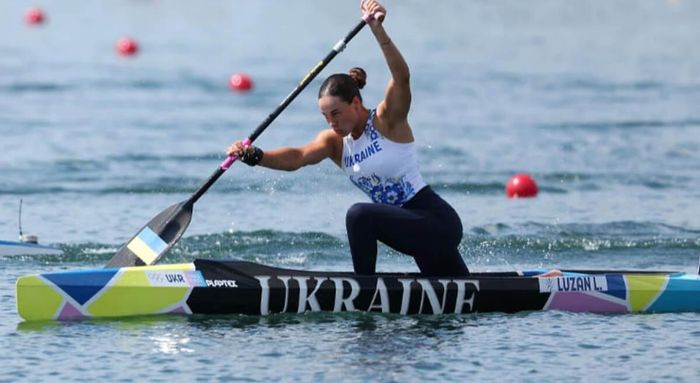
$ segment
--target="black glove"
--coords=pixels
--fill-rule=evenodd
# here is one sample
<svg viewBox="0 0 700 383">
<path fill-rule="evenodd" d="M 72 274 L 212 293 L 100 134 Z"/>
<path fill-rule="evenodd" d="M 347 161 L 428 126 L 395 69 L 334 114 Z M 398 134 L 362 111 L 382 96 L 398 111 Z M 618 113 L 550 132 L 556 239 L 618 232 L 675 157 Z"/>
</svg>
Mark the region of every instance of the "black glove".
<svg viewBox="0 0 700 383">
<path fill-rule="evenodd" d="M 246 150 L 243 156 L 239 157 L 241 161 L 250 166 L 255 166 L 260 163 L 263 157 L 264 153 L 261 149 L 255 146 L 252 146 L 253 150 L 253 154 Z"/>
</svg>

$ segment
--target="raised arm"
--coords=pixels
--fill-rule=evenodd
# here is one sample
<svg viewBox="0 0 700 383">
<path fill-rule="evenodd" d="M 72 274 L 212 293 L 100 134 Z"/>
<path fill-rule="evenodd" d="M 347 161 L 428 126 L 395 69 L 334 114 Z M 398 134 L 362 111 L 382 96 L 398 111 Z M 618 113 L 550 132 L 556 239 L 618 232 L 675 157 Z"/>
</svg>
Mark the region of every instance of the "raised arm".
<svg viewBox="0 0 700 383">
<path fill-rule="evenodd" d="M 410 73 L 408 65 L 404 59 L 400 52 L 386 32 L 382 24 L 383 20 L 378 20 L 373 18 L 367 21 L 381 49 L 391 73 L 391 77 L 385 91 L 385 98 L 378 106 L 378 115 L 382 116 L 388 124 L 388 129 L 394 129 L 406 122 L 411 102 L 410 79 Z M 386 15 L 386 9 L 380 4 L 373 0 L 363 2 L 363 11 L 373 14 L 380 13 Z"/>
</svg>

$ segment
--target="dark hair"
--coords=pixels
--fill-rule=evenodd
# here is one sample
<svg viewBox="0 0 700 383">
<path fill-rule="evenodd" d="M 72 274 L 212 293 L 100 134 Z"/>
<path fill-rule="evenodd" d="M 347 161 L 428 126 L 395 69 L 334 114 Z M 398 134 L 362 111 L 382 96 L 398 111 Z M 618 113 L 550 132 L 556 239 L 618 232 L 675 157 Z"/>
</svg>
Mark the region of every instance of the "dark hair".
<svg viewBox="0 0 700 383">
<path fill-rule="evenodd" d="M 348 103 L 352 102 L 353 98 L 357 96 L 361 100 L 360 90 L 366 85 L 367 73 L 361 68 L 355 67 L 350 70 L 348 74 L 334 74 L 328 77 L 323 83 L 319 91 L 318 98 L 328 95 L 338 97 Z"/>
</svg>

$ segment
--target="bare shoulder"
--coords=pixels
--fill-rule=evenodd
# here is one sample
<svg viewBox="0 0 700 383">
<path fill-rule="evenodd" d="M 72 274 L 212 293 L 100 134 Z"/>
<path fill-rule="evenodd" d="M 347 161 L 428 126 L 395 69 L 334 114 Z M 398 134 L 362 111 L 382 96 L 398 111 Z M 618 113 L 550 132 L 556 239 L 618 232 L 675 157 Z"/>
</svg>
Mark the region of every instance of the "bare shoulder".
<svg viewBox="0 0 700 383">
<path fill-rule="evenodd" d="M 341 137 L 332 130 L 333 129 L 328 128 L 323 130 L 319 132 L 315 140 L 319 140 L 328 143 L 328 142 L 341 141 Z"/>
<path fill-rule="evenodd" d="M 334 148 L 339 146 L 337 145 L 342 145 L 342 137 L 337 134 L 331 129 L 325 129 L 318 133 L 318 134 L 314 140 L 315 145 L 321 145 L 327 147 L 332 147 Z"/>
<path fill-rule="evenodd" d="M 319 132 L 314 141 L 315 145 L 319 147 L 323 147 L 328 157 L 332 159 L 336 164 L 340 164 L 340 159 L 342 155 L 342 137 L 337 134 L 331 129 L 325 129 Z"/>
</svg>

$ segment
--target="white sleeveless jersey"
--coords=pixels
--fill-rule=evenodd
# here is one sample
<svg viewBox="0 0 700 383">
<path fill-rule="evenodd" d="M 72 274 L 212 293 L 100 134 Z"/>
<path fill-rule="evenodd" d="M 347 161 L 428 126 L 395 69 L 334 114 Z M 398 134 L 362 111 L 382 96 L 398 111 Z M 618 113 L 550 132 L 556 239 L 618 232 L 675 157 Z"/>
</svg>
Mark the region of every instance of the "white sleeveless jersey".
<svg viewBox="0 0 700 383">
<path fill-rule="evenodd" d="M 383 136 L 373 125 L 375 110 L 371 110 L 364 132 L 359 139 L 354 139 L 351 134 L 343 138 L 343 148 L 341 164 L 343 169 L 353 183 L 368 195 L 373 202 L 400 206 L 407 202 L 426 185 L 419 171 L 415 143 L 396 143 Z"/>
</svg>

